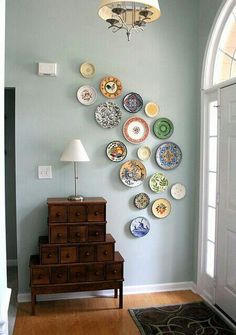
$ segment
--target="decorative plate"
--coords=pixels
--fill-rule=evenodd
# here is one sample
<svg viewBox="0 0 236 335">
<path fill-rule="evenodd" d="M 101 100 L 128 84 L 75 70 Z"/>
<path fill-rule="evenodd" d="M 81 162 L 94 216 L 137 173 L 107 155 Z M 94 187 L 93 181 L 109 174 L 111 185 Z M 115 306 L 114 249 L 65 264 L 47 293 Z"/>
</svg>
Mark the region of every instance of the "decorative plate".
<svg viewBox="0 0 236 335">
<path fill-rule="evenodd" d="M 146 104 L 145 107 L 145 112 L 148 117 L 152 117 L 152 118 L 157 116 L 159 112 L 159 105 L 157 105 L 157 104 L 153 102 L 150 102 Z"/>
<path fill-rule="evenodd" d="M 93 104 L 96 100 L 97 96 L 97 92 L 96 91 L 93 87 L 86 85 L 81 87 L 80 87 L 77 92 L 77 97 L 80 103 L 84 104 L 85 105 L 89 105 Z"/>
<path fill-rule="evenodd" d="M 174 184 L 171 188 L 171 194 L 173 198 L 179 200 L 185 197 L 186 193 L 186 189 L 184 185 L 180 183 L 178 183 Z"/>
<path fill-rule="evenodd" d="M 152 207 L 152 211 L 153 215 L 157 217 L 158 218 L 164 218 L 168 216 L 170 214 L 171 210 L 171 206 L 170 202 L 166 199 L 162 198 L 163 199 L 158 199 L 153 203 Z"/>
<path fill-rule="evenodd" d="M 173 134 L 174 128 L 173 124 L 169 119 L 165 118 L 160 118 L 156 120 L 153 127 L 153 131 L 157 138 L 162 139 L 166 139 L 170 137 Z"/>
<path fill-rule="evenodd" d="M 132 93 L 128 93 L 123 99 L 123 106 L 125 110 L 131 113 L 135 113 L 141 110 L 143 106 L 143 101 L 140 95 L 136 93 L 130 92 Z"/>
<path fill-rule="evenodd" d="M 134 199 L 134 204 L 138 209 L 142 209 L 146 208 L 149 204 L 150 203 L 150 199 L 148 195 L 145 193 L 140 193 L 136 195 Z"/>
<path fill-rule="evenodd" d="M 140 161 L 136 160 L 129 160 L 122 165 L 120 171 L 120 178 L 123 183 L 127 186 L 131 187 L 135 187 L 141 185 L 146 177 L 146 169 L 145 167 Z"/>
<path fill-rule="evenodd" d="M 95 112 L 95 118 L 98 123 L 99 124 L 104 128 L 112 128 L 116 126 L 120 123 L 122 115 L 122 112 L 119 106 L 112 102 L 106 102 L 99 105 L 98 106 L 96 111 Z"/>
<path fill-rule="evenodd" d="M 124 143 L 120 141 L 112 141 L 107 145 L 106 152 L 107 156 L 111 161 L 115 162 L 119 162 L 123 160 L 127 155 L 127 149 Z"/>
<path fill-rule="evenodd" d="M 137 155 L 140 160 L 145 161 L 143 160 L 147 160 L 149 159 L 151 155 L 151 151 L 150 147 L 146 146 L 144 146 L 140 147 L 137 151 Z"/>
<path fill-rule="evenodd" d="M 155 193 L 164 192 L 167 188 L 169 183 L 168 182 L 167 178 L 161 173 L 156 173 L 150 178 L 149 183 L 149 185 L 152 191 L 157 192 Z"/>
<path fill-rule="evenodd" d="M 81 64 L 80 68 L 80 72 L 83 77 L 87 78 L 91 78 L 95 73 L 95 68 L 93 64 L 89 63 L 84 63 L 82 64 Z"/>
<path fill-rule="evenodd" d="M 149 134 L 150 129 L 146 121 L 143 119 L 139 117 L 131 117 L 124 123 L 123 130 L 123 134 L 127 141 L 134 144 L 138 144 L 144 141 L 145 141 Z"/>
<path fill-rule="evenodd" d="M 113 99 L 121 95 L 122 91 L 122 85 L 121 81 L 117 78 L 112 76 L 108 76 L 110 77 L 105 77 L 100 83 L 100 88 L 101 92 L 104 96 L 108 98 Z"/>
<path fill-rule="evenodd" d="M 134 219 L 133 219 L 130 224 L 130 230 L 132 234 L 136 237 L 142 237 L 146 235 L 149 232 L 150 228 L 150 224 L 148 220 L 146 218 L 142 217 L 138 217 Z"/>
<path fill-rule="evenodd" d="M 158 147 L 156 151 L 156 161 L 160 168 L 164 169 L 165 170 L 170 170 L 175 168 L 178 167 L 182 159 L 182 154 L 181 150 L 178 145 L 172 142 L 165 142 L 158 146 Z"/>
</svg>

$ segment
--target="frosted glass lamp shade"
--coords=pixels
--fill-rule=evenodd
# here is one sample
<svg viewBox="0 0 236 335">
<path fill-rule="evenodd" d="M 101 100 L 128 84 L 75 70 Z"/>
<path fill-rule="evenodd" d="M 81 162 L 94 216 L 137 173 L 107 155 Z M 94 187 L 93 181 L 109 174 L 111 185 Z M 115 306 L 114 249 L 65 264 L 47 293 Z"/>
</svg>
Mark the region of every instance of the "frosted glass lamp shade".
<svg viewBox="0 0 236 335">
<path fill-rule="evenodd" d="M 79 139 L 75 139 L 71 141 L 66 147 L 60 158 L 61 161 L 80 162 L 81 161 L 89 161 L 89 158 L 85 149 L 82 143 Z"/>
</svg>

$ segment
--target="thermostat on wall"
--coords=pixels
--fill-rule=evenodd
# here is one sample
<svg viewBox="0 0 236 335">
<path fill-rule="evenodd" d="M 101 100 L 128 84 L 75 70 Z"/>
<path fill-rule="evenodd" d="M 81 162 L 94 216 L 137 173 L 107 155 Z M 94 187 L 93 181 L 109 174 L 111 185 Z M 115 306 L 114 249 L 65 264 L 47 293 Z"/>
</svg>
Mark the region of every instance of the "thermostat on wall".
<svg viewBox="0 0 236 335">
<path fill-rule="evenodd" d="M 38 63 L 38 75 L 45 76 L 56 76 L 57 74 L 57 63 Z"/>
</svg>

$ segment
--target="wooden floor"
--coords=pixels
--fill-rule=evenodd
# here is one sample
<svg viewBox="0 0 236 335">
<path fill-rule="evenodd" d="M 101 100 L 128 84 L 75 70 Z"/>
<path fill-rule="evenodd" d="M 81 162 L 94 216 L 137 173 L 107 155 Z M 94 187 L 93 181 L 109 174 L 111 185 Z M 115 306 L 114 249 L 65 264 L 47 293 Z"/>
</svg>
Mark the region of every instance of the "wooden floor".
<svg viewBox="0 0 236 335">
<path fill-rule="evenodd" d="M 19 304 L 15 326 L 14 335 L 106 335 L 138 335 L 140 334 L 134 322 L 130 316 L 128 310 L 130 308 L 148 307 L 166 304 L 176 304 L 202 300 L 199 296 L 190 291 L 171 292 L 133 295 L 128 295 L 124 296 L 124 308 L 121 310 L 117 308 L 118 304 L 117 299 L 104 297 L 57 301 L 43 302 L 36 303 L 36 316 L 30 316 L 31 307 L 29 303 Z"/>
</svg>

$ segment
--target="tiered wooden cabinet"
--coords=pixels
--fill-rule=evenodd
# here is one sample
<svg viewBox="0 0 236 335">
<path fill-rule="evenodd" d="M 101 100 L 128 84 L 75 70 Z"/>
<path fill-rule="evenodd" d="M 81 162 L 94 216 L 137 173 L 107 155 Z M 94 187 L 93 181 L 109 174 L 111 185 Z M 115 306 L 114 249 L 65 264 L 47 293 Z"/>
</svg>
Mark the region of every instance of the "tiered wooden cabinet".
<svg viewBox="0 0 236 335">
<path fill-rule="evenodd" d="M 47 200 L 48 210 L 48 236 L 39 236 L 39 255 L 32 255 L 30 258 L 30 280 L 31 294 L 32 314 L 35 314 L 36 295 L 67 292 L 92 291 L 99 290 L 114 289 L 114 295 L 117 299 L 119 289 L 119 308 L 123 308 L 123 265 L 124 261 L 120 253 L 115 251 L 115 240 L 110 234 L 106 234 L 106 200 L 102 198 L 85 198 L 83 202 L 70 201 L 65 198 L 50 198 Z"/>
</svg>

